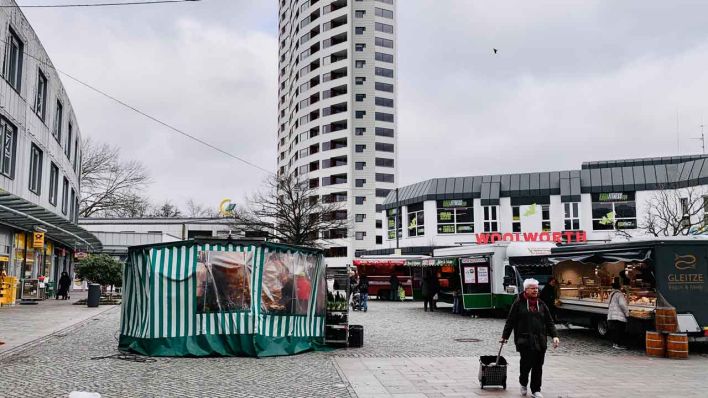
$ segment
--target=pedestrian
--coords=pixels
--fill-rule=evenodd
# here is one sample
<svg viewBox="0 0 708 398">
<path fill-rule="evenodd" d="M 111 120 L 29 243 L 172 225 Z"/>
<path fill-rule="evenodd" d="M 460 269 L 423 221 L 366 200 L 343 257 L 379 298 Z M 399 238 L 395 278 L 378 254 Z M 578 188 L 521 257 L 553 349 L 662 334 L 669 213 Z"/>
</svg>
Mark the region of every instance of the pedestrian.
<svg viewBox="0 0 708 398">
<path fill-rule="evenodd" d="M 71 282 L 71 280 L 67 272 L 63 271 L 60 278 L 58 282 L 58 288 L 56 298 L 58 300 L 60 296 L 63 296 L 63 300 L 67 300 L 69 298 L 68 293 Z"/>
<path fill-rule="evenodd" d="M 369 295 L 368 293 L 369 283 L 367 275 L 363 274 L 360 277 L 358 285 L 358 290 L 360 294 L 360 309 L 363 309 L 364 312 L 367 312 L 368 308 L 368 299 Z"/>
<path fill-rule="evenodd" d="M 430 272 L 426 271 L 424 274 L 421 286 L 421 295 L 424 301 L 424 311 L 427 312 L 429 306 L 432 313 L 434 310 L 433 301 L 432 282 L 432 278 Z"/>
<path fill-rule="evenodd" d="M 622 344 L 629 314 L 628 304 L 625 295 L 620 289 L 620 284 L 618 280 L 615 280 L 612 285 L 613 289 L 610 295 L 607 320 L 613 344 L 613 349 L 626 349 Z"/>
<path fill-rule="evenodd" d="M 555 303 L 557 296 L 556 288 L 557 284 L 557 281 L 555 277 L 551 277 L 540 293 L 540 298 L 546 305 L 549 310 L 553 320 L 555 323 L 556 317 L 556 307 Z"/>
<path fill-rule="evenodd" d="M 350 271 L 349 280 L 350 278 L 349 285 L 349 290 L 347 299 L 349 303 L 351 300 L 352 295 L 355 290 L 358 283 L 358 279 L 356 269 Z"/>
<path fill-rule="evenodd" d="M 390 288 L 389 297 L 390 301 L 398 301 L 398 293 L 399 281 L 396 275 L 392 274 L 389 279 Z"/>
<path fill-rule="evenodd" d="M 542 371 L 547 345 L 547 335 L 553 336 L 553 347 L 558 348 L 559 340 L 556 329 L 547 306 L 539 298 L 539 282 L 534 279 L 526 279 L 523 284 L 524 292 L 516 300 L 511 307 L 500 342 L 504 345 L 508 340 L 513 330 L 514 334 L 514 342 L 521 357 L 520 362 L 520 373 L 519 380 L 521 387 L 521 395 L 525 396 L 528 390 L 529 372 L 531 373 L 531 390 L 533 398 L 541 398 Z"/>
<path fill-rule="evenodd" d="M 455 314 L 460 314 L 462 313 L 461 308 L 461 293 L 459 289 L 455 289 L 453 292 L 453 309 L 452 313 Z"/>
<path fill-rule="evenodd" d="M 439 297 L 438 295 L 440 291 L 440 284 L 439 280 L 440 276 L 440 272 L 432 275 L 431 284 L 431 290 L 433 294 L 432 299 L 432 308 L 437 309 L 437 301 Z"/>
</svg>

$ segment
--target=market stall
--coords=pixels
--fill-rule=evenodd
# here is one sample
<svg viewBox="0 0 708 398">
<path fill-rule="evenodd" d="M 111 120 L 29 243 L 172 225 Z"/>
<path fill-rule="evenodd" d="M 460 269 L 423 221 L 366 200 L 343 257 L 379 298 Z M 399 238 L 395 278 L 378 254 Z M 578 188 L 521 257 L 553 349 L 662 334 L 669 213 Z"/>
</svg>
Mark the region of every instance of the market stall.
<svg viewBox="0 0 708 398">
<path fill-rule="evenodd" d="M 440 260 L 441 276 L 446 276 L 450 286 L 442 292 L 450 301 L 453 297 L 446 292 L 461 291 L 463 310 L 496 310 L 506 314 L 522 288 L 523 280 L 527 278 L 537 278 L 543 286 L 550 276 L 551 268 L 548 258 L 555 244 L 550 242 L 498 242 L 490 244 L 471 245 L 438 249 L 434 250 L 435 260 Z M 454 270 L 454 274 L 444 272 Z"/>
<path fill-rule="evenodd" d="M 211 239 L 195 240 L 131 247 L 124 272 L 123 295 L 119 348 L 153 356 L 270 356 L 294 354 L 308 350 L 323 340 L 324 332 L 326 297 L 325 267 L 321 252 L 315 249 L 257 241 L 242 241 Z"/>
<path fill-rule="evenodd" d="M 613 281 L 618 280 L 622 286 L 621 290 L 626 295 L 630 310 L 630 316 L 639 319 L 650 319 L 657 300 L 656 286 L 645 275 L 653 273 L 653 266 L 650 259 L 609 258 L 601 256 L 595 256 L 587 259 L 572 259 L 559 262 L 554 269 L 554 275 L 559 282 L 558 307 L 564 309 L 576 309 L 580 307 L 594 307 L 605 310 L 608 306 Z"/>
<path fill-rule="evenodd" d="M 601 335 L 607 332 L 606 318 L 613 281 L 619 281 L 622 292 L 626 295 L 630 310 L 629 329 L 635 331 L 653 330 L 656 308 L 663 307 L 675 308 L 678 313 L 678 324 L 675 330 L 700 337 L 708 332 L 708 310 L 704 303 L 708 300 L 708 289 L 705 285 L 707 274 L 706 256 L 708 252 L 708 241 L 701 239 L 660 239 L 644 241 L 561 247 L 552 249 L 553 272 L 558 282 L 558 316 L 571 323 L 596 328 Z"/>
<path fill-rule="evenodd" d="M 420 282 L 419 278 L 414 286 L 414 276 L 410 266 L 408 266 L 406 259 L 386 259 L 380 258 L 378 259 L 357 259 L 352 262 L 360 275 L 367 275 L 369 282 L 369 296 L 388 300 L 390 296 L 391 286 L 391 276 L 395 275 L 399 283 L 399 286 L 403 288 L 405 298 L 414 298 L 414 289 L 420 289 Z"/>
<path fill-rule="evenodd" d="M 437 280 L 438 288 L 438 301 L 445 302 L 453 304 L 453 294 L 461 289 L 460 280 L 460 273 L 458 265 L 459 263 L 457 258 L 452 258 L 440 257 L 438 258 L 430 258 L 418 260 L 408 260 L 406 264 L 411 268 L 411 273 L 416 287 L 420 286 L 424 278 L 426 273 Z"/>
</svg>

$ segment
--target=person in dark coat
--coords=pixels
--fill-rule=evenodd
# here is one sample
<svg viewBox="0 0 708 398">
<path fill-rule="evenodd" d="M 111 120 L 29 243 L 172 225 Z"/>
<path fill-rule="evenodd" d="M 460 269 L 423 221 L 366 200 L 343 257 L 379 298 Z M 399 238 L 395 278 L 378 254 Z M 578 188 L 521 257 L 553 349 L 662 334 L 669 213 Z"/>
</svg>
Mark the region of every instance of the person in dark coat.
<svg viewBox="0 0 708 398">
<path fill-rule="evenodd" d="M 549 310 L 553 320 L 556 321 L 556 308 L 555 303 L 557 296 L 556 288 L 557 284 L 557 280 L 553 277 L 551 277 L 548 282 L 540 292 L 540 298 L 546 305 Z"/>
<path fill-rule="evenodd" d="M 71 282 L 71 280 L 67 272 L 63 271 L 58 282 L 58 288 L 56 297 L 57 301 L 61 295 L 64 301 L 68 299 L 68 293 Z"/>
<path fill-rule="evenodd" d="M 432 313 L 434 311 L 433 302 L 433 297 L 434 293 L 432 291 L 432 277 L 430 273 L 426 271 L 424 274 L 421 286 L 421 295 L 424 301 L 424 309 L 427 313 L 429 306 Z"/>
<path fill-rule="evenodd" d="M 431 274 L 431 285 L 432 301 L 431 301 L 433 309 L 437 309 L 437 304 L 438 294 L 440 291 L 440 281 L 439 283 L 440 274 L 438 273 L 435 273 Z"/>
<path fill-rule="evenodd" d="M 500 342 L 504 345 L 508 340 L 513 330 L 516 350 L 521 354 L 519 380 L 521 387 L 521 395 L 525 396 L 527 392 L 527 385 L 529 381 L 529 372 L 531 372 L 531 385 L 532 397 L 541 398 L 542 371 L 547 345 L 547 336 L 550 335 L 553 339 L 553 347 L 557 348 L 559 344 L 559 338 L 550 312 L 543 301 L 539 299 L 538 281 L 534 279 L 526 279 L 523 284 L 525 292 L 513 303 L 504 328 Z"/>
<path fill-rule="evenodd" d="M 389 279 L 390 289 L 389 295 L 389 299 L 392 301 L 398 301 L 398 295 L 399 281 L 396 275 L 392 274 Z"/>
<path fill-rule="evenodd" d="M 368 309 L 368 303 L 369 293 L 368 291 L 369 287 L 369 283 L 368 278 L 364 273 L 360 277 L 359 282 L 357 288 L 360 294 L 360 301 L 361 309 L 366 313 Z"/>
</svg>

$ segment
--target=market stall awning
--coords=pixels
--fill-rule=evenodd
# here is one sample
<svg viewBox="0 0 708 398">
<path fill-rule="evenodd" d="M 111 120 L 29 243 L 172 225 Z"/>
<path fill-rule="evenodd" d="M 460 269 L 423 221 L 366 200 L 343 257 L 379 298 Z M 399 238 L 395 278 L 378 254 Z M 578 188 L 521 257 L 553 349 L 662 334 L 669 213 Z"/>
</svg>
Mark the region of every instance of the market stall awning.
<svg viewBox="0 0 708 398">
<path fill-rule="evenodd" d="M 644 261 L 650 258 L 652 254 L 651 249 L 639 249 L 635 250 L 625 250 L 613 252 L 604 252 L 600 251 L 596 252 L 587 252 L 587 251 L 555 255 L 548 260 L 553 264 L 556 264 L 565 261 L 574 261 L 583 263 L 600 264 L 606 262 L 617 262 L 621 261 L 625 262 L 640 261 Z"/>
<path fill-rule="evenodd" d="M 80 249 L 95 252 L 102 250 L 102 244 L 95 236 L 81 227 L 58 215 L 44 208 L 0 189 L 0 223 L 4 224 L 17 229 L 28 231 L 34 231 L 37 226 L 45 230 L 47 238 L 73 249 Z"/>
<path fill-rule="evenodd" d="M 416 267 L 433 267 L 454 266 L 458 265 L 458 257 L 452 257 L 450 258 L 434 258 L 418 260 L 408 260 L 406 263 L 407 266 Z"/>
<path fill-rule="evenodd" d="M 407 260 L 403 259 L 356 259 L 352 261 L 354 266 L 402 266 L 406 265 Z"/>
</svg>

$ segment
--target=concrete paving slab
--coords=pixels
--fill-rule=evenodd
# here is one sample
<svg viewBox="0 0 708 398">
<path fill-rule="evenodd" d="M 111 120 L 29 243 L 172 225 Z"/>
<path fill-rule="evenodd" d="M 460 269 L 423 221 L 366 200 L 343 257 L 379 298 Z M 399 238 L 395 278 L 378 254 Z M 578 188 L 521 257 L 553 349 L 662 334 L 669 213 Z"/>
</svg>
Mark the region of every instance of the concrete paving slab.
<svg viewBox="0 0 708 398">
<path fill-rule="evenodd" d="M 24 345 L 82 322 L 114 307 L 113 305 L 104 305 L 94 308 L 89 308 L 84 305 L 72 305 L 77 301 L 86 297 L 86 292 L 73 292 L 70 300 L 58 300 L 52 299 L 40 301 L 35 305 L 23 305 L 19 304 L 0 308 L 0 338 L 5 344 L 0 346 L 0 356 L 6 355 Z"/>
</svg>

